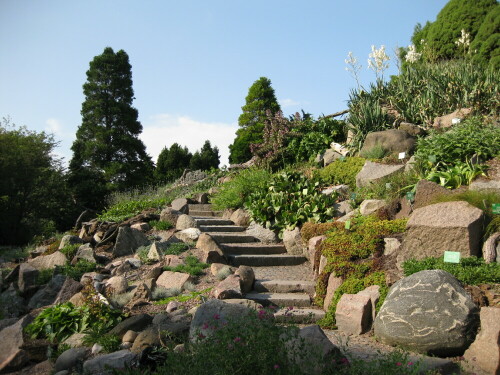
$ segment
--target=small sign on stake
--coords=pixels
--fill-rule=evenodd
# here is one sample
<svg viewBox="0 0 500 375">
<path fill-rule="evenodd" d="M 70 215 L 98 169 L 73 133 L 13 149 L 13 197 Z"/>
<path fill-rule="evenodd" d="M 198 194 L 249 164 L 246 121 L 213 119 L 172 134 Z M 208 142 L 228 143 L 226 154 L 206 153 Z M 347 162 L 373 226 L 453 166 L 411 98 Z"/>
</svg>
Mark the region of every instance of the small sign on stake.
<svg viewBox="0 0 500 375">
<path fill-rule="evenodd" d="M 460 261 L 460 252 L 446 251 L 444 253 L 444 262 L 451 263 L 459 263 Z"/>
<path fill-rule="evenodd" d="M 386 183 L 385 185 L 386 189 L 391 189 L 391 183 Z"/>
<path fill-rule="evenodd" d="M 350 195 L 350 199 L 354 201 L 355 200 L 357 195 L 355 194 L 357 193 L 351 193 Z"/>
<path fill-rule="evenodd" d="M 495 214 L 500 214 L 500 203 L 496 203 L 492 204 L 492 213 Z"/>
<path fill-rule="evenodd" d="M 398 158 L 401 159 L 405 159 L 406 155 L 406 152 L 400 152 Z"/>
<path fill-rule="evenodd" d="M 406 193 L 406 199 L 411 202 L 410 203 L 414 202 L 415 198 L 415 193 L 411 191 Z"/>
<path fill-rule="evenodd" d="M 349 220 L 348 219 L 345 223 L 345 228 L 346 230 L 350 230 L 351 226 L 351 221 Z"/>
</svg>

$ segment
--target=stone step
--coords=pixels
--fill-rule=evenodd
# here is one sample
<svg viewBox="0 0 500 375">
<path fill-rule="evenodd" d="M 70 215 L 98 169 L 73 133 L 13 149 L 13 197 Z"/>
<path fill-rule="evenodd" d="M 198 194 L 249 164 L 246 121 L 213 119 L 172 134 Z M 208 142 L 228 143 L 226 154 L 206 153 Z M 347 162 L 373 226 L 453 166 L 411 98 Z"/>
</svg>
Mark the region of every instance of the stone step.
<svg viewBox="0 0 500 375">
<path fill-rule="evenodd" d="M 203 232 L 227 232 L 225 233 L 234 232 L 243 232 L 247 229 L 244 227 L 233 225 L 199 225 L 198 228 Z"/>
<path fill-rule="evenodd" d="M 255 237 L 250 235 L 245 234 L 221 232 L 205 232 L 208 234 L 219 244 L 228 243 L 254 243 L 257 241 Z"/>
<path fill-rule="evenodd" d="M 190 216 L 207 217 L 221 217 L 223 216 L 223 212 L 221 211 L 200 211 L 190 210 L 189 213 Z"/>
<path fill-rule="evenodd" d="M 286 249 L 284 245 L 270 244 L 264 244 L 257 242 L 255 243 L 225 243 L 220 245 L 223 252 L 228 254 L 237 255 L 241 255 L 245 254 L 252 255 L 250 254 L 259 255 L 284 254 L 286 254 Z"/>
<path fill-rule="evenodd" d="M 304 263 L 307 259 L 303 256 L 290 255 L 286 254 L 260 255 L 244 254 L 240 255 L 234 254 L 226 254 L 226 256 L 230 261 L 232 265 L 237 266 L 243 265 L 250 266 L 289 266 L 296 265 Z"/>
<path fill-rule="evenodd" d="M 234 225 L 234 224 L 231 220 L 223 219 L 212 217 L 206 217 L 192 216 L 195 220 L 198 225 L 199 226 L 203 225 L 214 226 L 223 226 Z"/>
<path fill-rule="evenodd" d="M 212 204 L 189 204 L 188 207 L 190 213 L 192 211 L 190 210 L 199 211 L 212 211 Z"/>
<path fill-rule="evenodd" d="M 312 296 L 315 292 L 315 281 L 299 280 L 255 280 L 254 291 L 259 292 L 286 293 L 306 293 Z"/>
<path fill-rule="evenodd" d="M 284 307 L 307 307 L 311 306 L 311 299 L 308 294 L 294 293 L 247 293 L 244 297 L 248 299 L 252 300 L 265 306 L 274 305 Z"/>
<path fill-rule="evenodd" d="M 309 324 L 313 324 L 317 322 L 325 317 L 325 311 L 319 309 L 303 308 L 296 308 L 290 309 L 288 307 L 277 310 L 274 314 L 275 320 L 278 323 L 286 323 Z"/>
</svg>

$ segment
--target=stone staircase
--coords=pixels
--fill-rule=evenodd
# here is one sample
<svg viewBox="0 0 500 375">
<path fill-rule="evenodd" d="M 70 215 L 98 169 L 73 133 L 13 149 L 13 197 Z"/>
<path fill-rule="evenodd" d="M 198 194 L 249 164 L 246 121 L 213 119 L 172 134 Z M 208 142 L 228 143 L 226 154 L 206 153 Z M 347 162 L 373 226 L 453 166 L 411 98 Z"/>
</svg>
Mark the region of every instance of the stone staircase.
<svg viewBox="0 0 500 375">
<path fill-rule="evenodd" d="M 314 322 L 325 316 L 323 310 L 311 307 L 311 299 L 314 293 L 315 284 L 311 269 L 305 257 L 301 256 L 288 254 L 283 244 L 263 244 L 255 237 L 247 234 L 244 227 L 236 226 L 232 221 L 221 218 L 223 212 L 211 210 L 211 204 L 191 204 L 189 208 L 189 213 L 196 221 L 199 229 L 203 232 L 210 234 L 219 245 L 231 265 L 236 266 L 245 265 L 253 268 L 256 278 L 253 291 L 244 295 L 245 298 L 276 309 L 275 317 L 277 321 L 288 322 Z"/>
</svg>

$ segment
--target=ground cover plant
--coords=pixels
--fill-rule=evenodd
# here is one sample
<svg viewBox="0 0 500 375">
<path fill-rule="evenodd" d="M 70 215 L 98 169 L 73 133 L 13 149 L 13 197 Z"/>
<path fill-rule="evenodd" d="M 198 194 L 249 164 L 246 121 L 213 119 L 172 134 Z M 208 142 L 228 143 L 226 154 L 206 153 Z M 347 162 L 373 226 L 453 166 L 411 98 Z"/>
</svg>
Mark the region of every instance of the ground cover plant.
<svg viewBox="0 0 500 375">
<path fill-rule="evenodd" d="M 475 285 L 493 283 L 500 283 L 500 264 L 495 262 L 486 264 L 484 260 L 485 259 L 473 257 L 461 258 L 459 264 L 444 262 L 443 258 L 437 258 L 429 257 L 422 260 L 416 260 L 412 259 L 403 263 L 404 276 L 409 276 L 419 271 L 440 269 L 450 273 L 465 285 Z"/>
<path fill-rule="evenodd" d="M 315 303 L 321 306 L 326 295 L 326 289 L 329 276 L 333 273 L 336 277 L 340 277 L 344 280 L 342 286 L 336 292 L 325 317 L 320 324 L 329 327 L 333 327 L 335 323 L 335 316 L 336 304 L 344 293 L 356 293 L 371 285 L 379 285 L 382 304 L 388 289 L 385 283 L 385 275 L 378 268 L 377 260 L 383 253 L 383 238 L 389 235 L 404 232 L 406 225 L 406 219 L 390 220 L 381 220 L 374 216 L 359 216 L 352 219 L 350 228 L 346 229 L 345 223 L 333 223 L 326 233 L 327 237 L 322 245 L 322 253 L 327 259 L 326 267 L 319 276 L 317 281 Z"/>
<path fill-rule="evenodd" d="M 164 268 L 165 271 L 169 271 L 187 273 L 193 276 L 200 276 L 209 265 L 205 263 L 199 261 L 199 259 L 192 255 L 188 255 L 184 260 L 185 264 L 182 264 L 174 267 L 166 266 Z"/>
<path fill-rule="evenodd" d="M 218 210 L 229 209 L 235 209 L 243 207 L 245 201 L 251 193 L 264 189 L 271 175 L 269 171 L 265 169 L 253 168 L 245 169 L 232 176 L 231 180 L 221 185 L 218 190 L 211 199 L 212 204 L 214 209 Z"/>
<path fill-rule="evenodd" d="M 355 189 L 356 185 L 356 176 L 361 170 L 365 162 L 365 159 L 360 157 L 347 157 L 345 158 L 336 160 L 327 166 L 315 172 L 315 176 L 319 178 L 324 184 L 345 184 L 349 185 L 351 189 Z"/>
<path fill-rule="evenodd" d="M 318 181 L 310 180 L 303 175 L 295 172 L 283 172 L 273 176 L 268 182 L 266 188 L 255 192 L 249 195 L 245 205 L 253 220 L 269 229 L 280 231 L 280 236 L 285 229 L 293 229 L 298 225 L 302 224 L 308 221 L 319 222 L 325 221 L 334 217 L 334 204 L 336 200 L 336 194 L 328 195 L 322 194 L 320 189 L 321 185 Z"/>
</svg>

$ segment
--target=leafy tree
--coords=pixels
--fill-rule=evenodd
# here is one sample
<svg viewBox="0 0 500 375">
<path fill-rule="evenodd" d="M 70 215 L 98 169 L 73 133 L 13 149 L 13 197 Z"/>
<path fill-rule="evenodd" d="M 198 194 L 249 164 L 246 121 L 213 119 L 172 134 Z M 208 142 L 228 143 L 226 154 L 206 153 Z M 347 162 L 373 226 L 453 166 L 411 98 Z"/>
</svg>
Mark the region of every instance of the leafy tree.
<svg viewBox="0 0 500 375">
<path fill-rule="evenodd" d="M 431 50 L 433 59 L 451 59 L 463 56 L 463 51 L 455 42 L 461 37 L 461 29 L 470 34 L 470 39 L 472 42 L 478 33 L 480 27 L 488 13 L 494 8 L 499 6 L 496 0 L 450 0 L 438 14 L 435 22 L 428 23 L 422 28 L 419 24 L 415 29 L 412 39 L 413 43 L 417 46 L 420 52 L 425 48 Z M 424 48 L 419 41 L 424 38 L 426 44 Z"/>
<path fill-rule="evenodd" d="M 177 143 L 173 143 L 170 148 L 164 147 L 159 156 L 158 157 L 155 173 L 157 180 L 162 182 L 175 180 L 181 176 L 185 168 L 189 167 L 192 155 L 188 150 L 187 147 L 182 147 Z"/>
<path fill-rule="evenodd" d="M 190 164 L 190 170 L 209 170 L 213 168 L 218 168 L 220 161 L 219 151 L 217 146 L 212 147 L 210 141 L 206 140 L 200 151 L 196 151 L 191 159 Z"/>
<path fill-rule="evenodd" d="M 142 130 L 142 126 L 138 119 L 138 110 L 131 106 L 134 98 L 131 67 L 127 53 L 122 50 L 115 53 L 112 48 L 107 47 L 102 54 L 94 57 L 87 72 L 87 80 L 83 87 L 85 100 L 82 104 L 82 122 L 77 131 L 75 140 L 72 147 L 73 157 L 70 163 L 70 183 L 79 202 L 88 207 L 99 208 L 104 194 L 112 191 L 129 188 L 150 182 L 153 175 L 153 164 L 146 152 L 144 144 L 138 137 Z"/>
<path fill-rule="evenodd" d="M 229 146 L 230 152 L 229 159 L 230 163 L 240 163 L 248 161 L 252 156 L 250 145 L 260 143 L 263 138 L 263 131 L 266 118 L 266 111 L 270 111 L 273 115 L 281 109 L 275 96 L 275 92 L 271 85 L 271 81 L 265 77 L 261 77 L 250 87 L 245 104 L 242 108 L 243 112 L 239 117 L 238 121 L 240 128 L 236 133 L 236 138 L 231 146 Z"/>
<path fill-rule="evenodd" d="M 10 124 L 9 120 L 4 119 L 0 126 L 0 189 L 0 244 L 22 244 L 31 240 L 34 235 L 49 235 L 56 230 L 63 230 L 68 228 L 75 214 L 72 205 L 71 196 L 66 184 L 66 180 L 60 161 L 54 157 L 53 151 L 57 144 L 52 135 L 31 131 L 22 126 L 18 128 Z"/>
<path fill-rule="evenodd" d="M 474 40 L 471 45 L 471 51 L 473 51 L 473 60 L 480 63 L 490 63 L 493 68 L 497 70 L 500 69 L 500 4 L 491 9 L 483 21 Z"/>
</svg>

